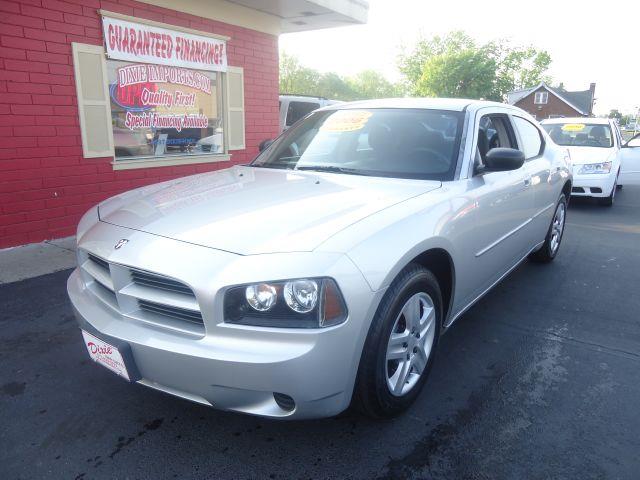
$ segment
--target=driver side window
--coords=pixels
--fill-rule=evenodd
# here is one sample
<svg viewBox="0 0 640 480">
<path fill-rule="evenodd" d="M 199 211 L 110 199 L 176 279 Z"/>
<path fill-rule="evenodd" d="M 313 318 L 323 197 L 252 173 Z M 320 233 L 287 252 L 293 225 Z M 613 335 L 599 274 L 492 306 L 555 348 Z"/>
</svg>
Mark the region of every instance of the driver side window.
<svg viewBox="0 0 640 480">
<path fill-rule="evenodd" d="M 501 147 L 508 148 L 518 148 L 512 128 L 507 116 L 498 114 L 484 116 L 480 119 L 478 131 L 478 137 L 475 162 L 477 166 L 484 165 L 486 155 L 490 149 Z"/>
</svg>

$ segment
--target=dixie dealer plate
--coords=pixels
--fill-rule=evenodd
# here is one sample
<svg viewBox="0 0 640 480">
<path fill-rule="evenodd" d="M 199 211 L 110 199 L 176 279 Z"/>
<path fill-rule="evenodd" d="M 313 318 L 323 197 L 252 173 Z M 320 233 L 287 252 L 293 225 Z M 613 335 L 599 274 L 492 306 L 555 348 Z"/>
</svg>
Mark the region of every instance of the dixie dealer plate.
<svg viewBox="0 0 640 480">
<path fill-rule="evenodd" d="M 117 348 L 87 332 L 83 330 L 82 333 L 85 343 L 85 345 L 92 360 L 100 364 L 129 381 L 131 381 L 122 355 Z"/>
</svg>

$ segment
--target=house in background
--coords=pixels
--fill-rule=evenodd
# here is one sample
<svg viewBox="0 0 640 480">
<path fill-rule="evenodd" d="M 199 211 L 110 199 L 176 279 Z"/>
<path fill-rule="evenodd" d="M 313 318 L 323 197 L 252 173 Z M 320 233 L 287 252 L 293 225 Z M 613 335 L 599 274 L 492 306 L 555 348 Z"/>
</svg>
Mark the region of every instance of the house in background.
<svg viewBox="0 0 640 480">
<path fill-rule="evenodd" d="M 534 87 L 515 91 L 507 93 L 507 103 L 514 105 L 526 111 L 539 120 L 562 117 L 586 117 L 593 116 L 594 97 L 596 84 L 591 82 L 589 90 L 579 91 L 568 91 L 564 89 L 562 84 L 557 88 L 549 86 L 544 81 Z"/>
</svg>

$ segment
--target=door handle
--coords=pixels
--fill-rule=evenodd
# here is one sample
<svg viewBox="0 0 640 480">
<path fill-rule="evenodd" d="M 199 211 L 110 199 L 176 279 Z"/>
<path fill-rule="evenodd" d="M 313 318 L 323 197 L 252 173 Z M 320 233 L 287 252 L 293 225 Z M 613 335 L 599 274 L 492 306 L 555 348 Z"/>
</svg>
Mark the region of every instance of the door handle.
<svg viewBox="0 0 640 480">
<path fill-rule="evenodd" d="M 531 177 L 529 176 L 524 179 L 524 183 L 525 187 L 527 187 L 531 185 Z"/>
</svg>

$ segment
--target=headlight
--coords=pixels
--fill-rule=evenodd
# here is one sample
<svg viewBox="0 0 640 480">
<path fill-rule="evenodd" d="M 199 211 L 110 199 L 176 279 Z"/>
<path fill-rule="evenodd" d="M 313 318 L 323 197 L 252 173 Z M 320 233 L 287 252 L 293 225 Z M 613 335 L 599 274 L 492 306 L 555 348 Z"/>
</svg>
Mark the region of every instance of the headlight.
<svg viewBox="0 0 640 480">
<path fill-rule="evenodd" d="M 318 283 L 313 280 L 295 280 L 297 281 L 287 282 L 284 287 L 284 297 L 287 304 L 291 309 L 299 313 L 307 313 L 314 309 L 317 303 L 318 297 Z"/>
<path fill-rule="evenodd" d="M 329 278 L 316 278 L 314 279 L 296 279 L 235 286 L 228 289 L 224 297 L 224 322 L 231 323 L 258 326 L 296 328 L 319 328 L 333 326 L 344 322 L 347 317 L 347 309 L 342 295 L 335 281 Z"/>
<path fill-rule="evenodd" d="M 275 305 L 277 298 L 277 294 L 275 288 L 268 284 L 248 285 L 245 290 L 245 298 L 250 306 L 257 311 L 262 312 L 270 310 Z"/>
<path fill-rule="evenodd" d="M 611 170 L 612 162 L 607 162 L 592 164 L 583 164 L 577 174 L 608 174 Z"/>
</svg>

